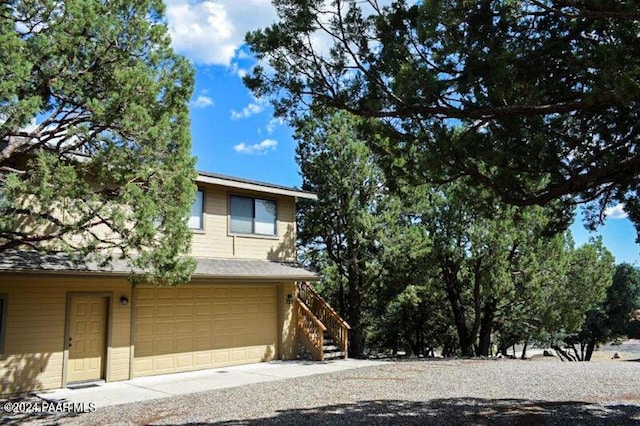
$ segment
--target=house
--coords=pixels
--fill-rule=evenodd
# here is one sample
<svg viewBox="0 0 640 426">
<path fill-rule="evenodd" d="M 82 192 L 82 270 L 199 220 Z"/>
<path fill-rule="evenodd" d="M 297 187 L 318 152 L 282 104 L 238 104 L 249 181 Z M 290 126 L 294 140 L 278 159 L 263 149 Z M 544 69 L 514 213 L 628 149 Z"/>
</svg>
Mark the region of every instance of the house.
<svg viewBox="0 0 640 426">
<path fill-rule="evenodd" d="M 159 287 L 142 284 L 133 285 L 128 281 L 129 265 L 117 259 L 108 269 L 90 261 L 81 262 L 57 253 L 47 254 L 31 251 L 0 253 L 0 394 L 65 387 L 70 384 L 91 381 L 118 381 L 138 377 L 297 357 L 299 341 L 306 346 L 316 359 L 323 359 L 327 343 L 337 345 L 339 355 L 346 355 L 348 326 L 305 282 L 318 280 L 319 276 L 296 265 L 296 246 L 295 200 L 300 198 L 315 199 L 314 194 L 290 188 L 210 173 L 199 173 L 196 182 L 199 190 L 188 222 L 193 231 L 192 254 L 197 260 L 197 268 L 190 282 L 176 287 Z"/>
</svg>

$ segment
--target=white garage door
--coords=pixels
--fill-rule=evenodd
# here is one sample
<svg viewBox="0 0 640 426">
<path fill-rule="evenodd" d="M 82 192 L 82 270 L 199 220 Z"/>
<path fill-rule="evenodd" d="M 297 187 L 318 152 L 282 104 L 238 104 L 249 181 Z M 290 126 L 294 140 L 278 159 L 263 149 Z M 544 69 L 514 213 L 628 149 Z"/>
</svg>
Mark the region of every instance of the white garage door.
<svg viewBox="0 0 640 426">
<path fill-rule="evenodd" d="M 273 359 L 276 355 L 277 329 L 276 286 L 248 285 L 215 285 L 181 286 L 174 288 L 138 288 L 136 297 L 134 371 L 135 377 L 178 372 L 182 372 L 238 364 L 252 363 Z"/>
</svg>

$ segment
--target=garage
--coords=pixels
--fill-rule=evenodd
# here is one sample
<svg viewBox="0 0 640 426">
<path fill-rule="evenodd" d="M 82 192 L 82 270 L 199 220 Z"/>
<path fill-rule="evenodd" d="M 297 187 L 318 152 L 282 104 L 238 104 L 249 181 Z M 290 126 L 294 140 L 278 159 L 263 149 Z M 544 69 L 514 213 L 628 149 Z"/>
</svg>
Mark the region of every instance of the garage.
<svg viewBox="0 0 640 426">
<path fill-rule="evenodd" d="M 232 365 L 259 362 L 275 358 L 277 353 L 278 329 L 277 286 L 272 284 L 221 284 L 217 283 L 174 287 L 139 287 L 135 290 L 134 343 L 133 377 L 190 371 Z"/>
<path fill-rule="evenodd" d="M 199 258 L 190 282 L 172 288 L 128 281 L 130 265 L 119 259 L 106 271 L 96 263 L 75 261 L 62 254 L 41 254 L 34 251 L 0 255 L 0 297 L 3 313 L 0 317 L 0 347 L 5 346 L 0 362 L 0 394 L 4 394 L 65 387 L 70 383 L 93 381 L 122 381 L 137 377 L 199 370 L 274 360 L 296 359 L 297 353 L 297 318 L 293 303 L 297 290 L 296 282 L 318 279 L 318 275 L 295 265 L 267 260 Z"/>
</svg>

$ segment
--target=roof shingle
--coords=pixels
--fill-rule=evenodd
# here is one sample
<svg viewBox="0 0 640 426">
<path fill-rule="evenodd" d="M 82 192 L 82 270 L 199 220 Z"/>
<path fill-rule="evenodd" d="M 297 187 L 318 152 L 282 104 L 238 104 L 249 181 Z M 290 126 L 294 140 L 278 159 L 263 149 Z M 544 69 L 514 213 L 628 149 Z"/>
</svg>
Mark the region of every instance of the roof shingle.
<svg viewBox="0 0 640 426">
<path fill-rule="evenodd" d="M 4 272 L 71 273 L 86 273 L 129 274 L 132 270 L 130 262 L 120 259 L 113 259 L 110 265 L 102 266 L 92 260 L 74 259 L 63 253 L 42 253 L 35 251 L 9 251 L 0 254 L 0 273 Z M 197 258 L 197 266 L 192 278 L 260 279 L 271 280 L 281 279 L 294 280 L 316 280 L 320 278 L 319 274 L 307 270 L 295 263 L 287 263 L 262 260 L 228 259 Z"/>
</svg>

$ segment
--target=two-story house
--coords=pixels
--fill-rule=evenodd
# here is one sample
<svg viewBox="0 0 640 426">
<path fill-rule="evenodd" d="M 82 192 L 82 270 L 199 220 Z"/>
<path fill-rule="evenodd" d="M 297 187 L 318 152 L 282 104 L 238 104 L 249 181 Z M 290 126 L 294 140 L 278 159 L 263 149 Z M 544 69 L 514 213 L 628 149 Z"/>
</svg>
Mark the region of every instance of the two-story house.
<svg viewBox="0 0 640 426">
<path fill-rule="evenodd" d="M 322 350 L 325 327 L 318 318 L 332 318 L 345 335 L 336 334 L 346 349 L 346 326 L 307 286 L 299 287 L 295 283 L 317 280 L 319 276 L 296 265 L 296 237 L 295 202 L 297 198 L 315 199 L 314 194 L 290 188 L 209 173 L 199 173 L 197 180 L 198 193 L 188 222 L 193 231 L 192 254 L 197 260 L 197 268 L 190 282 L 176 287 L 160 287 L 141 284 L 132 286 L 128 281 L 129 267 L 124 261 L 116 261 L 107 269 L 90 262 L 72 261 L 63 255 L 21 251 L 0 254 L 0 394 L 65 387 L 70 384 L 91 381 L 117 381 L 137 377 L 296 357 L 298 336 L 306 344 Z M 311 315 L 310 306 L 321 311 Z M 316 358 L 322 359 L 322 352 L 316 352 Z"/>
</svg>

